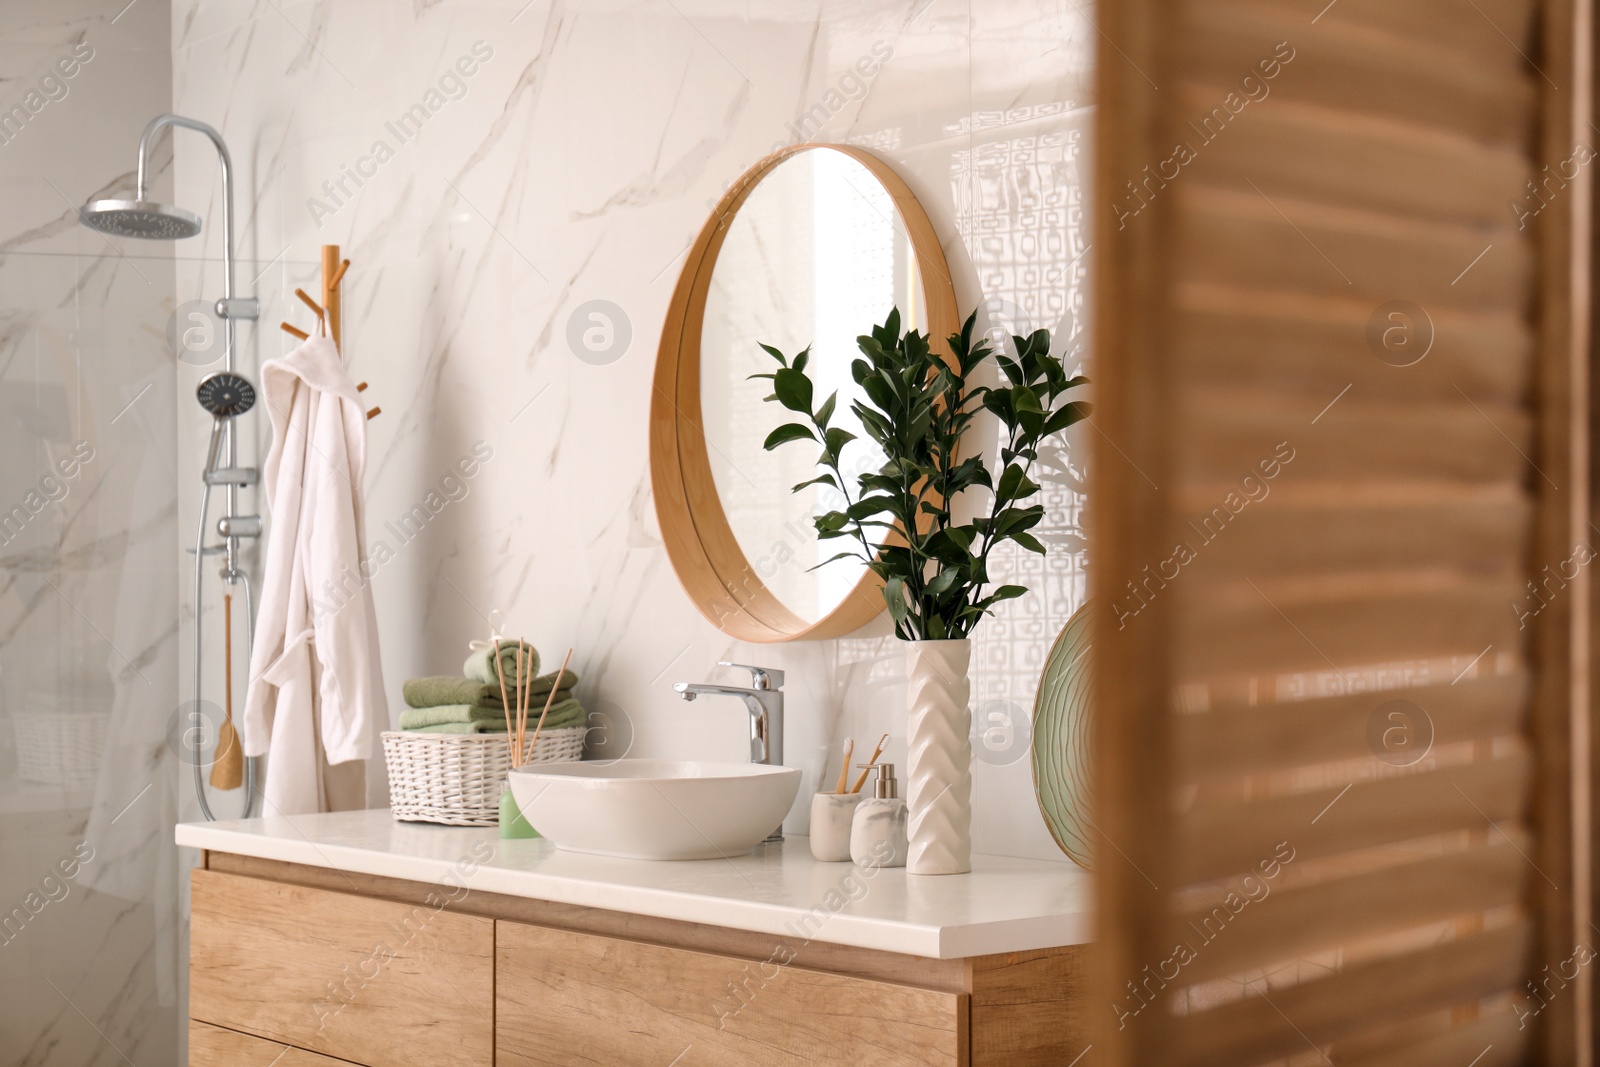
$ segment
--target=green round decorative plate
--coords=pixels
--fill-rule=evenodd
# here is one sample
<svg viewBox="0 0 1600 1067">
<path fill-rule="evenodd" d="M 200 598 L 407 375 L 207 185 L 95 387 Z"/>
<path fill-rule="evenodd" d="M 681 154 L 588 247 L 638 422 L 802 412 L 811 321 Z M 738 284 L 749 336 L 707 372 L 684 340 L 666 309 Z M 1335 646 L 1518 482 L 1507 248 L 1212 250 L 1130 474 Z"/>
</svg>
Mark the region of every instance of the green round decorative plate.
<svg viewBox="0 0 1600 1067">
<path fill-rule="evenodd" d="M 1061 850 L 1078 865 L 1092 870 L 1090 802 L 1092 781 L 1090 771 L 1091 749 L 1090 732 L 1092 693 L 1090 602 L 1085 604 L 1069 619 L 1057 637 L 1046 662 L 1037 693 L 1033 718 L 1032 763 L 1036 794 L 1044 820 Z"/>
</svg>

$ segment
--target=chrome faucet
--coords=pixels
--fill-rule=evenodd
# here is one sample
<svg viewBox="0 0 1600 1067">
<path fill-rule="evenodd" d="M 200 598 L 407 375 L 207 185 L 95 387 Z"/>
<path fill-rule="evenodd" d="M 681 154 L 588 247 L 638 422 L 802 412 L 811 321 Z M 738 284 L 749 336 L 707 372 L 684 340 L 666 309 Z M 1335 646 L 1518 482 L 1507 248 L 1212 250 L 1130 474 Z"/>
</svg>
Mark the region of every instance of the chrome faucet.
<svg viewBox="0 0 1600 1067">
<path fill-rule="evenodd" d="M 749 689 L 712 683 L 677 682 L 673 689 L 686 701 L 692 701 L 701 695 L 721 695 L 738 697 L 744 701 L 751 719 L 751 763 L 781 766 L 783 761 L 784 697 L 782 690 L 784 672 L 780 670 L 719 661 L 719 666 L 750 670 L 753 684 Z M 782 823 L 765 839 L 768 843 L 783 841 Z"/>
<path fill-rule="evenodd" d="M 752 675 L 752 687 L 746 688 L 710 683 L 675 683 L 674 690 L 686 701 L 692 701 L 701 695 L 721 695 L 737 697 L 744 701 L 751 718 L 751 762 L 776 766 L 783 764 L 784 700 L 782 689 L 785 675 L 782 670 L 719 661 L 718 666 L 749 670 Z"/>
</svg>

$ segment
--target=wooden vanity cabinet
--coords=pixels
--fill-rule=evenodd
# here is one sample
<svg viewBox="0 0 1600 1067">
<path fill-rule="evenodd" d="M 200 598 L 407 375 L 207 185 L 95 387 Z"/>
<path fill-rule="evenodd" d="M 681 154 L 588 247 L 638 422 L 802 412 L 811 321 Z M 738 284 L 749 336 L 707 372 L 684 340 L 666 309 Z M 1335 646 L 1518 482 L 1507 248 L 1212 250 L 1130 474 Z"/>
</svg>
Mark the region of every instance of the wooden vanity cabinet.
<svg viewBox="0 0 1600 1067">
<path fill-rule="evenodd" d="M 1086 1049 L 1084 949 L 1068 948 L 954 960 L 938 960 L 478 892 L 209 852 L 205 868 L 192 873 L 190 1066 L 417 1067 L 440 1064 L 512 1067 L 600 1063 L 721 1067 L 882 1064 L 886 1067 L 1065 1067 Z"/>
<path fill-rule="evenodd" d="M 189 1067 L 347 1067 L 349 1061 L 324 1056 L 278 1042 L 192 1020 L 189 1027 Z"/>
</svg>

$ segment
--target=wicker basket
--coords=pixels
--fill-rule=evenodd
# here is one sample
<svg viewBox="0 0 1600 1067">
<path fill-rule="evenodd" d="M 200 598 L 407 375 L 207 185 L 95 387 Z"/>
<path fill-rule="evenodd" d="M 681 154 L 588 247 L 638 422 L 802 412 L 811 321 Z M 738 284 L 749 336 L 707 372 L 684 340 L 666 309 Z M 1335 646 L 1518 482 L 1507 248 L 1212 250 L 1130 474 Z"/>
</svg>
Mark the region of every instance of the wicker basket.
<svg viewBox="0 0 1600 1067">
<path fill-rule="evenodd" d="M 396 820 L 464 826 L 497 826 L 500 802 L 510 770 L 510 750 L 505 733 L 460 735 L 391 731 L 382 734 L 390 786 L 391 811 Z M 534 763 L 562 762 L 582 759 L 585 726 L 541 731 L 528 761 Z"/>
<path fill-rule="evenodd" d="M 25 782 L 61 786 L 83 785 L 97 779 L 102 760 L 109 717 L 106 712 L 42 712 L 37 714 L 12 716 L 20 779 Z"/>
</svg>

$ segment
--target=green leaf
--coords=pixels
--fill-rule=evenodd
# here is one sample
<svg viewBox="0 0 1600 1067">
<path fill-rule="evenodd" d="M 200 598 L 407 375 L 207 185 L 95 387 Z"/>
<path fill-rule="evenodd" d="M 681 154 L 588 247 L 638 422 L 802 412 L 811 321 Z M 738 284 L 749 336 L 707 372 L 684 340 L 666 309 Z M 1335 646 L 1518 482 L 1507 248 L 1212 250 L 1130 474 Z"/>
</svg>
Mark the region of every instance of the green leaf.
<svg viewBox="0 0 1600 1067">
<path fill-rule="evenodd" d="M 897 626 L 904 621 L 909 613 L 909 609 L 905 599 L 905 582 L 904 578 L 897 576 L 887 580 L 884 587 L 883 593 L 886 604 L 893 620 Z"/>
<path fill-rule="evenodd" d="M 861 520 L 877 514 L 888 512 L 892 513 L 897 503 L 896 499 L 888 495 L 880 494 L 863 498 L 852 505 L 847 509 L 846 513 L 850 519 Z"/>
<path fill-rule="evenodd" d="M 1031 496 L 1039 491 L 1039 486 L 1028 478 L 1021 465 L 1013 463 L 1005 468 L 996 492 L 999 503 L 1005 504 L 1015 500 Z"/>
<path fill-rule="evenodd" d="M 804 439 L 815 441 L 816 437 L 812 430 L 808 427 L 798 423 L 789 423 L 778 426 L 765 439 L 763 449 L 770 451 L 787 442 Z"/>
<path fill-rule="evenodd" d="M 796 355 L 792 362 L 792 369 L 799 371 L 803 371 L 809 360 L 810 354 L 809 346 Z"/>
<path fill-rule="evenodd" d="M 827 430 L 825 434 L 825 448 L 831 457 L 837 460 L 845 444 L 856 439 L 855 435 L 839 427 L 835 427 Z"/>
<path fill-rule="evenodd" d="M 1048 436 L 1061 431 L 1088 417 L 1093 409 L 1090 403 L 1079 401 L 1074 401 L 1066 404 L 1056 411 L 1045 421 L 1041 436 Z"/>
<path fill-rule="evenodd" d="M 842 511 L 829 511 L 814 517 L 814 525 L 819 533 L 824 535 L 842 532 L 848 521 L 848 516 Z"/>
<path fill-rule="evenodd" d="M 832 473 L 825 472 L 813 478 L 794 485 L 791 491 L 796 493 L 810 486 L 821 484 L 837 490 L 841 489 Z"/>
<path fill-rule="evenodd" d="M 899 492 L 901 488 L 899 480 L 889 475 L 880 473 L 868 473 L 860 476 L 857 481 L 863 489 L 894 494 Z"/>
<path fill-rule="evenodd" d="M 968 562 L 970 558 L 968 546 L 961 543 L 960 539 L 953 535 L 953 531 L 960 528 L 948 528 L 938 531 L 928 538 L 923 550 L 930 556 L 941 562 L 955 564 Z"/>
<path fill-rule="evenodd" d="M 815 413 L 814 420 L 819 426 L 826 427 L 835 410 L 838 394 L 835 390 Z"/>
<path fill-rule="evenodd" d="M 883 335 L 892 341 L 898 339 L 900 334 L 900 314 L 897 306 L 893 308 L 882 326 Z"/>
<path fill-rule="evenodd" d="M 787 366 L 787 360 L 783 353 L 775 347 L 762 343 L 758 342 L 760 348 L 761 348 L 776 360 L 781 366 Z"/>
<path fill-rule="evenodd" d="M 1003 355 L 996 355 L 996 361 L 1008 381 L 1014 386 L 1018 385 L 1023 379 L 1023 370 L 1020 363 Z"/>
<path fill-rule="evenodd" d="M 933 597 L 941 597 L 953 587 L 961 574 L 961 568 L 957 566 L 947 566 L 926 586 L 926 592 Z"/>
<path fill-rule="evenodd" d="M 791 368 L 785 368 L 776 372 L 774 379 L 774 391 L 779 402 L 788 409 L 810 416 L 811 412 L 812 384 L 802 371 Z"/>
<path fill-rule="evenodd" d="M 991 604 L 1002 601 L 1017 598 L 1025 595 L 1028 591 L 1026 587 L 1018 585 L 1001 585 L 985 599 Z"/>
<path fill-rule="evenodd" d="M 850 559 L 859 560 L 861 557 L 859 552 L 849 551 L 838 553 L 826 560 L 807 568 L 807 572 L 816 570 L 841 559 Z"/>
<path fill-rule="evenodd" d="M 1015 410 L 1020 413 L 1024 412 L 1041 415 L 1045 414 L 1045 410 L 1041 405 L 1037 395 L 1034 390 L 1026 386 L 1020 386 L 1012 391 L 1012 401 Z"/>
<path fill-rule="evenodd" d="M 1028 530 L 1042 520 L 1044 509 L 1042 505 L 1035 505 L 1027 508 L 1008 508 L 1002 511 L 995 517 L 993 533 L 996 538 L 1004 538 L 1012 535 L 1014 531 Z"/>
<path fill-rule="evenodd" d="M 1041 543 L 1030 533 L 1019 531 L 1011 534 L 1009 538 L 1029 551 L 1042 555 L 1046 554 L 1045 546 Z"/>
<path fill-rule="evenodd" d="M 882 445 L 887 444 L 895 437 L 893 425 L 882 413 L 857 405 L 852 409 L 872 439 Z"/>
<path fill-rule="evenodd" d="M 896 405 L 893 389 L 887 380 L 880 375 L 870 375 L 858 382 L 866 396 L 879 411 L 886 412 L 893 410 Z"/>
<path fill-rule="evenodd" d="M 1016 415 L 1010 391 L 1001 389 L 990 389 L 983 396 L 983 406 L 998 417 L 1008 428 L 1016 425 Z"/>
</svg>

